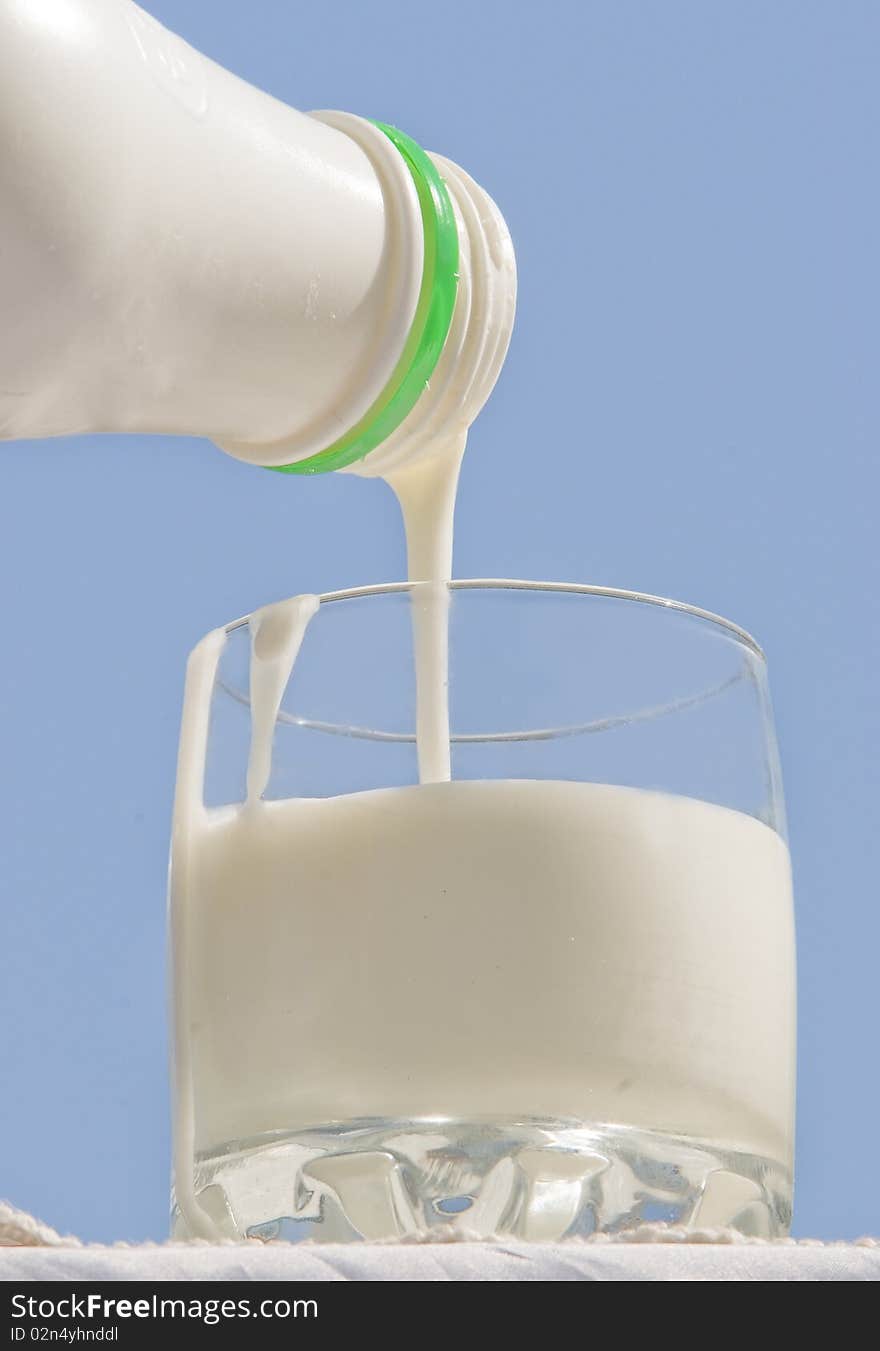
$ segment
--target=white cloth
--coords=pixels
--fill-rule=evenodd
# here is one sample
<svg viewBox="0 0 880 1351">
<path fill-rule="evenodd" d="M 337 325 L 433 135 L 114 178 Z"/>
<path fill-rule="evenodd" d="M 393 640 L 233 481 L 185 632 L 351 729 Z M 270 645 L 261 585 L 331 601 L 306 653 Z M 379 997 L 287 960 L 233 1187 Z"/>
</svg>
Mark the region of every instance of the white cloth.
<svg viewBox="0 0 880 1351">
<path fill-rule="evenodd" d="M 880 1280 L 880 1244 L 747 1243 L 569 1242 L 554 1244 L 498 1243 L 352 1244 L 348 1245 L 298 1244 L 165 1245 L 122 1247 L 27 1247 L 0 1249 L 0 1281 L 16 1281 L 378 1281 L 851 1281 Z"/>
<path fill-rule="evenodd" d="M 72 1236 L 65 1237 L 30 1215 L 0 1201 L 0 1246 L 0 1279 L 7 1282 L 38 1281 L 395 1281 L 779 1281 L 880 1280 L 880 1240 L 866 1237 L 851 1244 L 814 1241 L 748 1239 L 732 1229 L 687 1230 L 663 1225 L 646 1225 L 625 1236 L 598 1235 L 554 1244 L 452 1241 L 360 1244 L 272 1243 L 247 1242 L 87 1245 Z"/>
</svg>

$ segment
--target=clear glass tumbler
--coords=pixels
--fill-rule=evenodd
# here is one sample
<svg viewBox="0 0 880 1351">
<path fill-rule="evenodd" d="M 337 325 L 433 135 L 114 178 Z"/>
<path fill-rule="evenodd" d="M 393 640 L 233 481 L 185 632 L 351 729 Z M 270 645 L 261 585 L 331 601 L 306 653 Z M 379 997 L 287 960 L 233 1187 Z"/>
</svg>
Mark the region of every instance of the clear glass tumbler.
<svg viewBox="0 0 880 1351">
<path fill-rule="evenodd" d="M 414 663 L 413 635 L 425 621 L 425 585 L 397 584 L 324 595 L 288 653 L 293 672 L 266 704 L 266 657 L 284 645 L 264 611 L 209 635 L 193 652 L 188 670 L 172 851 L 171 922 L 176 1107 L 174 1232 L 179 1235 L 338 1240 L 420 1235 L 451 1227 L 470 1235 L 549 1240 L 659 1221 L 779 1236 L 790 1219 L 795 1019 L 792 898 L 779 769 L 763 654 L 748 634 L 725 620 L 674 602 L 602 588 L 504 581 L 455 581 L 446 588 L 432 674 Z M 449 777 L 420 784 L 417 733 L 430 697 L 443 714 L 447 654 Z M 267 728 L 250 725 L 254 682 Z"/>
</svg>

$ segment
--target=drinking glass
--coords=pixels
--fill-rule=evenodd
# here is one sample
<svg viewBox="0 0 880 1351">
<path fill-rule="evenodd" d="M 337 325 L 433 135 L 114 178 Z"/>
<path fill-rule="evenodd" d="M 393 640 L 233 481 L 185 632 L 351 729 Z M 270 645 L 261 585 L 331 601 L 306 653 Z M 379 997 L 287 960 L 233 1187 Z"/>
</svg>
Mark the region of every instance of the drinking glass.
<svg viewBox="0 0 880 1351">
<path fill-rule="evenodd" d="M 442 584 L 414 584 L 366 587 L 317 597 L 269 736 L 271 759 L 254 796 L 251 706 L 256 621 L 243 619 L 211 634 L 195 649 L 188 668 L 172 849 L 171 928 L 175 1082 L 174 1233 L 183 1236 L 345 1240 L 422 1236 L 437 1232 L 550 1240 L 660 1221 L 770 1236 L 786 1233 L 790 1216 L 794 1078 L 794 972 L 792 898 L 779 765 L 763 653 L 742 628 L 691 606 L 625 591 L 575 585 L 488 580 Z M 420 783 L 419 745 L 431 707 L 447 762 Z M 414 641 L 435 623 L 432 661 L 414 661 Z"/>
</svg>

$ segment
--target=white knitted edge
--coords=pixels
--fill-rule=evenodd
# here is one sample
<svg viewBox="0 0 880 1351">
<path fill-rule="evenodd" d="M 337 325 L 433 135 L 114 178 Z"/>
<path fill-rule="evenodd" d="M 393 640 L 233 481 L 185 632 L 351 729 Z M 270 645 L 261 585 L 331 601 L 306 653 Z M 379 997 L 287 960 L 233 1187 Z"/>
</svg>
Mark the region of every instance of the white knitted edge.
<svg viewBox="0 0 880 1351">
<path fill-rule="evenodd" d="M 599 1233 L 560 1241 L 568 1245 L 647 1244 L 683 1244 L 808 1247 L 815 1248 L 880 1247 L 880 1238 L 866 1236 L 853 1240 L 833 1240 L 751 1237 L 727 1227 L 691 1229 L 684 1226 L 650 1223 L 630 1231 L 616 1234 Z M 54 1229 L 6 1202 L 0 1201 L 0 1247 L 64 1248 L 98 1250 L 145 1248 L 239 1247 L 267 1246 L 260 1239 L 180 1240 L 133 1242 L 119 1241 L 113 1244 L 85 1244 L 75 1236 L 62 1236 Z M 400 1238 L 374 1241 L 370 1246 L 392 1246 L 417 1244 L 470 1242 L 511 1244 L 509 1234 L 487 1237 L 448 1226 Z M 305 1243 L 285 1244 L 292 1247 L 324 1246 L 307 1239 Z"/>
</svg>

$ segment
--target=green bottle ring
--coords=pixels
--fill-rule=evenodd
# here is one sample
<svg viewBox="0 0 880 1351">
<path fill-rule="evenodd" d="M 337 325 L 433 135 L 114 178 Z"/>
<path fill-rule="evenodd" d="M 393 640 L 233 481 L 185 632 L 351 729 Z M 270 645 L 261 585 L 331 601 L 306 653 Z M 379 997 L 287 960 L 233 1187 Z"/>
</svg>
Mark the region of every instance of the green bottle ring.
<svg viewBox="0 0 880 1351">
<path fill-rule="evenodd" d="M 424 264 L 421 285 L 412 326 L 399 361 L 380 395 L 357 423 L 329 447 L 301 461 L 283 466 L 266 466 L 280 473 L 315 474 L 341 469 L 364 457 L 390 436 L 405 419 L 428 384 L 438 362 L 450 328 L 457 292 L 459 257 L 458 231 L 449 192 L 434 163 L 420 146 L 400 130 L 380 122 L 374 122 L 400 152 L 412 176 L 419 201 L 424 233 Z"/>
</svg>

